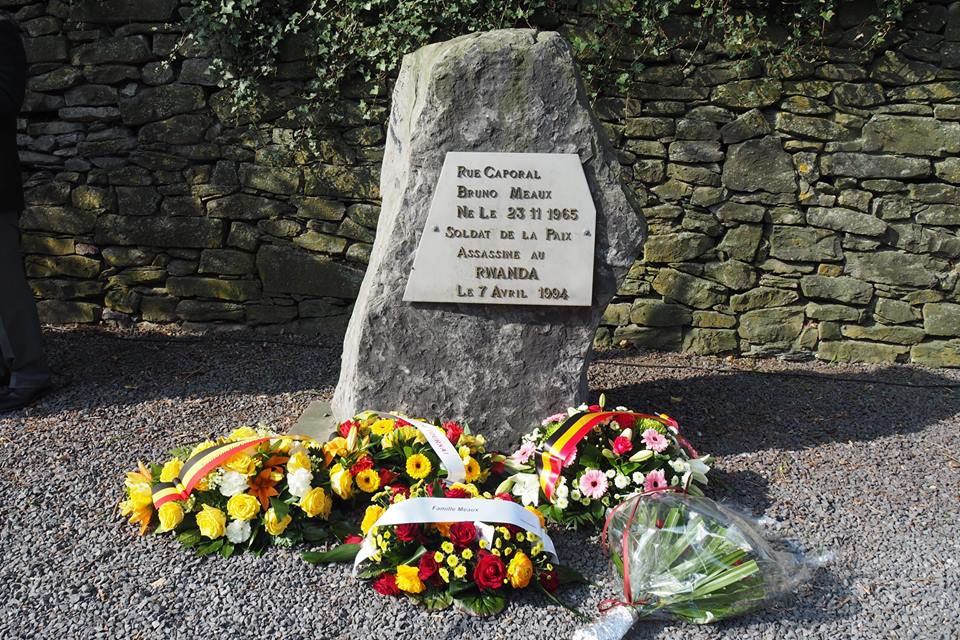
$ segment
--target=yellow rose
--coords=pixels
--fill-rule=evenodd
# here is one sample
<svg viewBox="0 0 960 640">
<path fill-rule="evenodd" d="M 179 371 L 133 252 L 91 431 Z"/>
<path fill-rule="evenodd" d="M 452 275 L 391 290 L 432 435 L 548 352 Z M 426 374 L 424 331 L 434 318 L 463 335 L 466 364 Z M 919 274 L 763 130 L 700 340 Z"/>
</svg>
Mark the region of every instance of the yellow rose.
<svg viewBox="0 0 960 640">
<path fill-rule="evenodd" d="M 372 493 L 378 490 L 380 483 L 379 473 L 373 469 L 366 469 L 357 474 L 356 478 L 355 478 L 357 486 L 366 493 Z"/>
<path fill-rule="evenodd" d="M 308 471 L 312 471 L 312 465 L 310 460 L 305 451 L 301 450 L 293 454 L 290 458 L 287 464 L 287 470 L 289 474 L 300 469 L 304 469 Z"/>
<path fill-rule="evenodd" d="M 163 504 L 158 510 L 158 515 L 160 526 L 157 530 L 158 533 L 174 530 L 183 520 L 184 516 L 184 511 L 180 504 L 174 501 L 170 501 Z"/>
<path fill-rule="evenodd" d="M 414 454 L 407 459 L 406 464 L 406 471 L 409 476 L 414 479 L 422 479 L 429 475 L 432 469 L 431 461 L 424 454 Z"/>
<path fill-rule="evenodd" d="M 353 478 L 348 470 L 338 464 L 331 468 L 330 474 L 331 488 L 341 499 L 347 500 L 351 498 L 353 494 Z"/>
<path fill-rule="evenodd" d="M 207 440 L 196 445 L 191 452 L 187 457 L 189 459 L 201 452 L 215 446 L 215 442 Z"/>
<path fill-rule="evenodd" d="M 507 566 L 507 576 L 512 587 L 516 589 L 521 589 L 526 587 L 529 583 L 533 574 L 533 569 L 532 562 L 522 551 L 518 550 Z"/>
<path fill-rule="evenodd" d="M 246 476 L 254 475 L 257 471 L 257 464 L 254 458 L 244 453 L 239 453 L 231 458 L 225 465 L 226 468 Z"/>
<path fill-rule="evenodd" d="M 395 420 L 391 419 L 381 419 L 374 422 L 370 426 L 370 431 L 376 435 L 384 436 L 392 432 L 395 427 Z"/>
<path fill-rule="evenodd" d="M 361 531 L 366 535 L 370 529 L 384 512 L 383 508 L 377 505 L 371 505 L 366 508 L 361 524 Z"/>
<path fill-rule="evenodd" d="M 266 513 L 264 520 L 264 525 L 267 533 L 273 536 L 278 536 L 283 533 L 292 520 L 292 516 L 288 514 L 283 519 L 279 519 L 273 507 L 271 507 Z"/>
<path fill-rule="evenodd" d="M 178 476 L 183 466 L 183 462 L 178 458 L 173 458 L 164 464 L 160 474 L 160 482 L 173 482 Z"/>
<path fill-rule="evenodd" d="M 260 503 L 256 496 L 246 493 L 241 493 L 230 497 L 227 503 L 227 512 L 233 519 L 240 520 L 251 520 L 259 514 L 260 510 Z"/>
<path fill-rule="evenodd" d="M 153 500 L 151 488 L 149 484 L 141 483 L 129 486 L 128 491 L 129 501 L 134 508 L 139 509 L 152 507 Z"/>
<path fill-rule="evenodd" d="M 255 438 L 260 435 L 250 426 L 242 426 L 233 431 L 228 437 L 229 440 L 235 441 L 250 438 Z"/>
<path fill-rule="evenodd" d="M 480 467 L 478 462 L 470 456 L 468 456 L 462 460 L 466 471 L 466 480 L 469 484 L 480 478 Z"/>
<path fill-rule="evenodd" d="M 425 586 L 419 577 L 419 568 L 416 566 L 404 565 L 402 564 L 397 566 L 396 582 L 397 588 L 404 592 L 417 594 L 425 591 Z"/>
<path fill-rule="evenodd" d="M 287 437 L 281 437 L 275 441 L 274 445 L 276 450 L 285 453 L 290 451 L 294 447 L 294 442 L 291 438 Z"/>
<path fill-rule="evenodd" d="M 311 518 L 319 516 L 323 519 L 328 519 L 332 506 L 332 499 L 323 488 L 316 487 L 311 489 L 300 499 L 299 504 L 300 508 Z"/>
<path fill-rule="evenodd" d="M 201 512 L 196 515 L 196 522 L 202 535 L 210 539 L 217 539 L 224 535 L 226 522 L 226 516 L 220 509 L 204 504 Z"/>
</svg>

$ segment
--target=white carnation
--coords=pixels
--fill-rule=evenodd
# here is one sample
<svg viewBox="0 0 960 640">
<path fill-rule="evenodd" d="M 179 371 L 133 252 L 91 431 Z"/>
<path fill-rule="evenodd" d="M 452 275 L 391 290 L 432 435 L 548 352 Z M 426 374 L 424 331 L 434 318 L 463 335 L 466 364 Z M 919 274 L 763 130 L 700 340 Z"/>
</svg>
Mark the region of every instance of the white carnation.
<svg viewBox="0 0 960 640">
<path fill-rule="evenodd" d="M 555 500 L 554 504 L 559 510 L 564 510 L 568 507 L 569 503 L 567 498 L 563 497 L 559 497 Z"/>
<path fill-rule="evenodd" d="M 291 494 L 301 498 L 310 491 L 313 478 L 312 472 L 306 469 L 301 468 L 287 475 L 288 488 Z"/>
<path fill-rule="evenodd" d="M 561 477 L 560 482 L 555 489 L 555 494 L 557 498 L 567 498 L 569 495 L 569 489 L 566 482 L 566 478 Z"/>
<path fill-rule="evenodd" d="M 632 474 L 632 480 L 635 485 L 643 485 L 645 480 L 644 474 L 638 471 L 637 471 Z"/>
<path fill-rule="evenodd" d="M 614 480 L 614 484 L 617 488 L 622 489 L 627 487 L 630 483 L 630 479 L 626 476 L 621 474 L 617 474 Z"/>
<path fill-rule="evenodd" d="M 229 471 L 224 474 L 219 489 L 220 493 L 227 498 L 245 492 L 249 487 L 246 476 L 234 471 Z"/>
<path fill-rule="evenodd" d="M 244 542 L 251 536 L 251 526 L 249 521 L 243 520 L 233 520 L 226 526 L 225 531 L 227 539 L 234 544 L 239 544 Z"/>
<path fill-rule="evenodd" d="M 575 488 L 570 492 L 570 496 L 573 500 L 578 501 L 582 498 L 582 494 L 579 490 Z"/>
<path fill-rule="evenodd" d="M 607 478 L 611 478 L 612 479 L 616 475 L 616 471 L 612 469 L 608 469 L 605 474 Z"/>
</svg>

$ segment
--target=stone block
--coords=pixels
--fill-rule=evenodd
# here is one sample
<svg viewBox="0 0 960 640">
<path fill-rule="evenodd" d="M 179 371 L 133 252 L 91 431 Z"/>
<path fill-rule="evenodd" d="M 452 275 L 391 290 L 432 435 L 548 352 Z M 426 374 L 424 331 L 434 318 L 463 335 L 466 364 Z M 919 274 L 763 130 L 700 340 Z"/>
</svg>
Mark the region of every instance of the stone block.
<svg viewBox="0 0 960 640">
<path fill-rule="evenodd" d="M 930 341 L 913 346 L 910 351 L 910 358 L 912 362 L 932 367 L 960 367 L 960 340 L 947 340 L 945 341 Z"/>
<path fill-rule="evenodd" d="M 782 83 L 778 80 L 762 78 L 735 81 L 715 87 L 711 94 L 711 104 L 738 109 L 750 109 L 769 106 L 778 101 L 782 94 Z"/>
<path fill-rule="evenodd" d="M 653 289 L 668 299 L 680 302 L 688 306 L 700 309 L 706 309 L 726 301 L 726 293 L 723 287 L 711 281 L 672 269 L 661 269 L 652 282 Z"/>
<path fill-rule="evenodd" d="M 892 155 L 872 155 L 861 153 L 852 153 L 842 152 L 825 155 L 821 159 L 821 170 L 824 175 L 835 176 L 846 176 L 858 178 L 893 178 L 898 179 L 924 177 L 931 174 L 931 166 L 930 161 L 922 158 L 904 157 Z"/>
<path fill-rule="evenodd" d="M 728 230 L 717 248 L 718 252 L 726 254 L 729 258 L 749 262 L 753 261 L 762 238 L 762 227 L 758 225 L 741 224 Z"/>
<path fill-rule="evenodd" d="M 244 319 L 244 306 L 235 303 L 193 300 L 181 300 L 176 307 L 176 314 L 179 319 L 183 320 L 199 322 L 224 321 L 240 321 Z"/>
<path fill-rule="evenodd" d="M 692 315 L 693 322 L 692 323 L 694 327 L 709 328 L 732 328 L 736 326 L 737 322 L 736 316 L 726 314 L 713 311 L 694 311 Z"/>
<path fill-rule="evenodd" d="M 776 118 L 776 130 L 801 138 L 808 138 L 816 140 L 829 141 L 845 140 L 850 137 L 852 132 L 844 126 L 826 118 L 804 116 L 786 112 L 779 112 Z"/>
<path fill-rule="evenodd" d="M 652 235 L 650 236 L 644 245 L 644 261 L 648 263 L 674 263 L 692 260 L 700 256 L 713 246 L 713 241 L 709 236 L 697 233 L 686 232 Z"/>
<path fill-rule="evenodd" d="M 724 144 L 734 144 L 746 140 L 766 135 L 772 131 L 770 125 L 760 111 L 756 109 L 752 109 L 734 120 L 722 126 L 720 132 Z"/>
<path fill-rule="evenodd" d="M 66 61 L 67 57 L 67 52 L 68 46 L 66 38 L 61 35 L 45 35 L 47 36 L 31 37 L 22 38 L 27 63 L 31 64 Z"/>
<path fill-rule="evenodd" d="M 917 344 L 922 341 L 925 336 L 924 330 L 918 327 L 900 326 L 890 326 L 879 324 L 869 326 L 853 325 L 842 325 L 841 330 L 842 336 L 850 339 L 909 345 Z"/>
<path fill-rule="evenodd" d="M 848 275 L 869 282 L 917 288 L 931 288 L 937 283 L 939 275 L 947 271 L 947 262 L 933 257 L 893 251 L 882 251 L 863 253 L 848 251 L 845 270 Z"/>
<path fill-rule="evenodd" d="M 209 216 L 216 218 L 225 218 L 235 220 L 256 220 L 266 218 L 281 218 L 292 214 L 293 210 L 291 206 L 284 202 L 264 197 L 241 193 L 227 196 L 210 201 L 207 206 Z"/>
<path fill-rule="evenodd" d="M 629 321 L 638 325 L 650 327 L 689 326 L 692 321 L 690 310 L 681 305 L 666 303 L 656 300 L 638 299 L 630 306 Z"/>
<path fill-rule="evenodd" d="M 832 304 L 820 304 L 811 302 L 806 305 L 805 310 L 807 317 L 817 320 L 826 321 L 846 321 L 859 322 L 863 316 L 863 311 L 854 307 Z"/>
<path fill-rule="evenodd" d="M 252 280 L 226 280 L 204 277 L 169 277 L 166 282 L 166 287 L 170 294 L 179 297 L 197 297 L 239 302 L 260 298 L 260 284 Z"/>
<path fill-rule="evenodd" d="M 704 265 L 704 275 L 708 278 L 717 281 L 732 290 L 739 291 L 753 287 L 757 280 L 757 274 L 754 268 L 746 263 L 735 260 L 726 260 L 722 262 L 712 262 Z"/>
<path fill-rule="evenodd" d="M 351 299 L 357 296 L 363 277 L 363 270 L 352 265 L 336 262 L 327 257 L 309 252 L 298 248 L 275 245 L 263 245 L 257 253 L 257 267 L 265 291 L 272 292 L 325 296 Z"/>
<path fill-rule="evenodd" d="M 138 139 L 141 143 L 148 144 L 160 143 L 167 144 L 188 144 L 199 143 L 204 140 L 206 132 L 213 120 L 209 116 L 201 114 L 180 114 L 154 122 L 150 122 L 141 127 L 138 133 Z"/>
<path fill-rule="evenodd" d="M 904 154 L 918 156 L 935 156 L 939 157 L 960 152 L 960 122 L 946 122 L 930 117 L 921 117 L 880 114 L 872 117 L 863 129 L 864 151 L 880 151 L 892 154 Z"/>
<path fill-rule="evenodd" d="M 161 200 L 161 196 L 155 187 L 117 187 L 117 197 L 119 214 L 126 216 L 151 216 L 156 214 Z"/>
<path fill-rule="evenodd" d="M 205 218 L 183 217 L 137 217 L 106 214 L 99 217 L 96 222 L 95 243 L 103 245 L 115 244 L 122 245 L 138 245 L 160 247 L 191 248 L 217 248 L 221 246 L 224 229 L 223 221 Z"/>
<path fill-rule="evenodd" d="M 645 349 L 667 351 L 676 351 L 681 348 L 682 340 L 682 329 L 678 327 L 641 327 L 634 324 L 615 328 L 613 335 L 613 343 L 618 346 L 628 346 Z"/>
<path fill-rule="evenodd" d="M 56 256 L 69 255 L 74 253 L 75 249 L 75 240 L 72 238 L 57 238 L 48 236 L 23 233 L 20 239 L 20 244 L 22 252 L 26 254 L 40 254 Z"/>
<path fill-rule="evenodd" d="M 20 218 L 20 228 L 26 230 L 46 231 L 74 235 L 78 235 L 91 232 L 94 228 L 97 218 L 95 213 L 70 208 L 49 206 L 32 206 L 26 208 Z"/>
<path fill-rule="evenodd" d="M 741 315 L 738 330 L 739 336 L 752 343 L 757 344 L 783 343 L 795 340 L 799 335 L 804 323 L 804 313 L 802 307 L 777 307 L 779 308 L 760 309 L 749 311 Z"/>
<path fill-rule="evenodd" d="M 166 296 L 145 296 L 141 299 L 140 308 L 140 313 L 142 320 L 149 322 L 171 322 L 177 319 L 176 311 L 179 301 L 177 298 Z"/>
<path fill-rule="evenodd" d="M 331 254 L 342 254 L 347 247 L 348 241 L 344 238 L 313 231 L 309 231 L 293 240 L 294 244 L 300 247 L 316 252 Z"/>
<path fill-rule="evenodd" d="M 883 298 L 878 298 L 874 313 L 874 317 L 879 321 L 886 324 L 902 324 L 909 323 L 920 320 L 922 317 L 921 311 L 912 306 L 907 302 Z"/>
<path fill-rule="evenodd" d="M 717 214 L 721 220 L 729 222 L 762 222 L 766 211 L 764 207 L 757 205 L 740 203 L 731 201 L 727 201 L 717 209 Z"/>
<path fill-rule="evenodd" d="M 37 311 L 41 322 L 47 324 L 90 324 L 99 322 L 103 311 L 102 307 L 94 303 L 56 300 L 42 300 L 37 302 Z"/>
<path fill-rule="evenodd" d="M 140 34 L 131 36 L 107 38 L 79 46 L 73 51 L 72 64 L 77 65 L 97 65 L 113 63 L 138 64 L 149 61 L 154 57 L 149 48 L 146 38 Z"/>
<path fill-rule="evenodd" d="M 631 303 L 615 303 L 607 306 L 604 311 L 601 320 L 601 325 L 615 326 L 619 326 L 628 324 L 630 320 Z"/>
<path fill-rule="evenodd" d="M 207 249 L 202 252 L 199 264 L 199 272 L 223 275 L 246 275 L 255 273 L 255 262 L 253 254 L 231 249 Z"/>
<path fill-rule="evenodd" d="M 685 335 L 683 343 L 683 351 L 699 355 L 713 355 L 737 351 L 739 344 L 737 331 L 730 329 L 693 328 Z"/>
<path fill-rule="evenodd" d="M 833 300 L 849 304 L 868 304 L 872 298 L 874 289 L 872 285 L 854 278 L 841 276 L 835 277 L 829 277 L 821 275 L 804 275 L 799 282 L 804 296 L 815 299 Z"/>
<path fill-rule="evenodd" d="M 179 0 L 87 0 L 87 1 L 68 4 L 70 18 L 78 22 L 104 24 L 123 24 L 131 22 L 165 22 L 171 20 L 178 5 Z"/>
<path fill-rule="evenodd" d="M 843 340 L 836 341 L 821 341 L 815 355 L 819 359 L 829 361 L 873 363 L 880 364 L 887 364 L 905 360 L 906 356 L 910 351 L 910 347 L 890 345 L 870 342 L 863 342 Z"/>
<path fill-rule="evenodd" d="M 807 223 L 815 227 L 820 227 L 850 233 L 869 236 L 881 236 L 886 232 L 888 224 L 883 221 L 871 215 L 840 207 L 827 208 L 821 207 L 812 207 L 807 209 L 806 216 Z"/>
<path fill-rule="evenodd" d="M 27 277 L 36 278 L 63 276 L 81 278 L 94 279 L 98 277 L 100 272 L 100 261 L 95 259 L 77 255 L 55 256 L 45 256 L 29 255 L 25 261 L 25 269 Z"/>
<path fill-rule="evenodd" d="M 121 100 L 120 105 L 120 112 L 124 123 L 128 125 L 138 125 L 165 119 L 175 115 L 203 109 L 206 104 L 204 92 L 202 88 L 198 86 L 171 84 L 148 88 L 139 91 L 134 97 Z"/>
<path fill-rule="evenodd" d="M 840 261 L 843 257 L 839 235 L 830 230 L 804 227 L 774 225 L 770 240 L 770 255 L 781 260 L 818 262 L 823 261 Z"/>
<path fill-rule="evenodd" d="M 374 168 L 368 166 L 352 167 L 337 165 L 321 165 L 304 171 L 304 193 L 309 196 L 324 196 L 343 197 L 353 199 L 377 200 L 380 196 L 377 175 Z"/>
<path fill-rule="evenodd" d="M 759 287 L 743 293 L 731 296 L 729 303 L 730 311 L 741 312 L 764 308 L 785 306 L 797 301 L 799 297 L 795 291 L 768 287 Z"/>
<path fill-rule="evenodd" d="M 924 329 L 928 335 L 939 336 L 956 337 L 960 336 L 960 304 L 944 303 L 929 303 L 923 305 L 923 313 Z"/>
<path fill-rule="evenodd" d="M 240 165 L 239 176 L 240 183 L 245 187 L 274 194 L 290 195 L 298 191 L 300 180 L 299 170 L 290 168 L 266 167 L 259 165 L 245 163 Z"/>
<path fill-rule="evenodd" d="M 297 207 L 296 215 L 299 217 L 332 221 L 338 222 L 344 218 L 346 206 L 341 202 L 314 197 L 302 197 L 294 200 Z"/>
<path fill-rule="evenodd" d="M 760 190 L 775 193 L 794 193 L 797 188 L 796 174 L 790 156 L 784 151 L 778 138 L 770 135 L 762 138 L 750 140 L 731 146 L 728 151 L 726 160 L 723 164 L 722 179 L 723 185 L 732 190 L 737 191 L 755 192 Z"/>
</svg>

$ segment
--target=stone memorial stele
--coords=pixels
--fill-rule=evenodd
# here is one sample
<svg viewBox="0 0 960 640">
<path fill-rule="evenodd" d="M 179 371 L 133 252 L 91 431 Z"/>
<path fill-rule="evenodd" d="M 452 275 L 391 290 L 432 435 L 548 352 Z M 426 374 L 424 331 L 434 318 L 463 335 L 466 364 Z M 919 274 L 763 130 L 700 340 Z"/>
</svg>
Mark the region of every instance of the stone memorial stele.
<svg viewBox="0 0 960 640">
<path fill-rule="evenodd" d="M 331 406 L 338 420 L 368 408 L 405 411 L 413 415 L 465 421 L 499 446 L 508 447 L 546 415 L 586 400 L 586 372 L 599 319 L 637 255 L 647 231 L 637 196 L 621 182 L 619 164 L 590 108 L 567 42 L 556 33 L 527 30 L 501 30 L 465 36 L 425 47 L 404 58 L 394 92 L 381 179 L 382 208 L 371 258 L 346 334 L 340 377 Z"/>
</svg>

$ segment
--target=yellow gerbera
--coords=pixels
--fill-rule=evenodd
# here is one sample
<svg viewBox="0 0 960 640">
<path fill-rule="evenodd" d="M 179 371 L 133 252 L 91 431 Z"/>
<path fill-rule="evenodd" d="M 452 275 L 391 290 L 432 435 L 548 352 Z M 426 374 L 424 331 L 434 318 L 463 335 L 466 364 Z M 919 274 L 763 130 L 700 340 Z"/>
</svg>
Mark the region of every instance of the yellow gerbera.
<svg viewBox="0 0 960 640">
<path fill-rule="evenodd" d="M 367 493 L 372 493 L 378 490 L 380 485 L 380 481 L 379 474 L 373 469 L 367 469 L 358 473 L 354 479 L 358 487 L 363 491 Z"/>
<path fill-rule="evenodd" d="M 384 512 L 383 508 L 377 505 L 371 505 L 366 508 L 361 524 L 361 531 L 365 534 L 367 534 L 369 530 L 376 522 Z"/>
<path fill-rule="evenodd" d="M 407 459 L 406 464 L 406 471 L 409 476 L 414 479 L 422 479 L 429 475 L 432 469 L 431 461 L 424 454 L 414 454 Z"/>
<path fill-rule="evenodd" d="M 370 431 L 376 435 L 383 436 L 393 431 L 395 427 L 395 420 L 391 419 L 381 419 L 374 422 L 370 425 Z"/>
<path fill-rule="evenodd" d="M 480 478 L 480 467 L 478 462 L 471 456 L 467 456 L 463 461 L 466 472 L 466 479 L 469 484 Z"/>
</svg>

